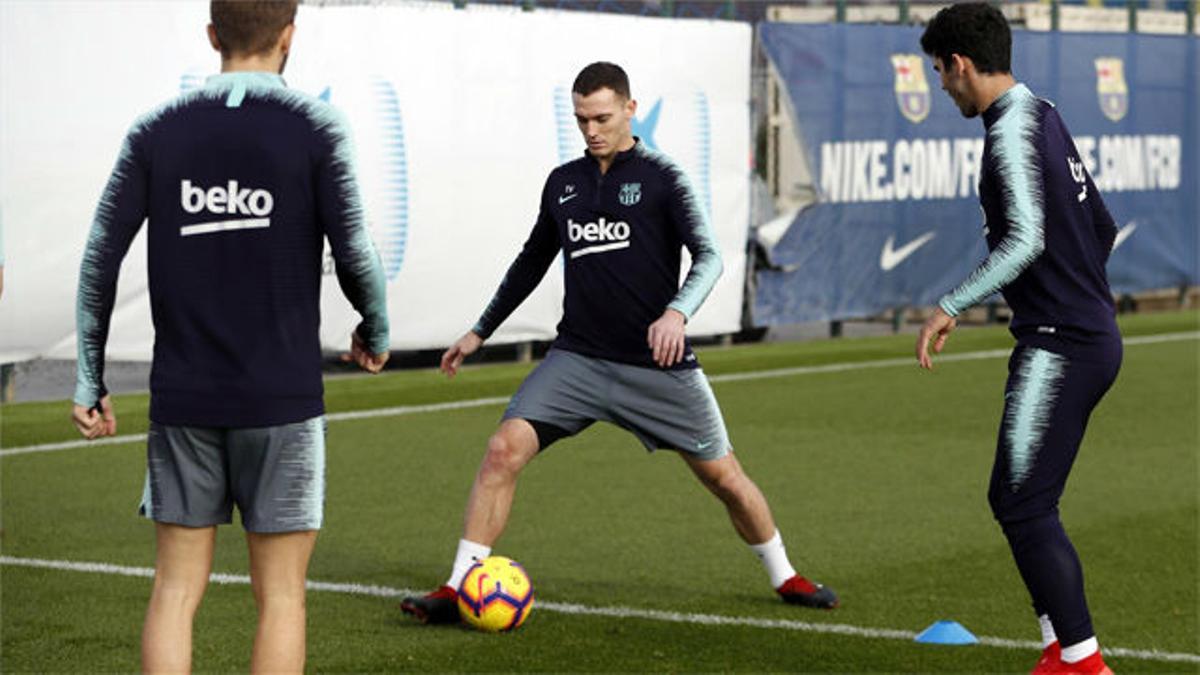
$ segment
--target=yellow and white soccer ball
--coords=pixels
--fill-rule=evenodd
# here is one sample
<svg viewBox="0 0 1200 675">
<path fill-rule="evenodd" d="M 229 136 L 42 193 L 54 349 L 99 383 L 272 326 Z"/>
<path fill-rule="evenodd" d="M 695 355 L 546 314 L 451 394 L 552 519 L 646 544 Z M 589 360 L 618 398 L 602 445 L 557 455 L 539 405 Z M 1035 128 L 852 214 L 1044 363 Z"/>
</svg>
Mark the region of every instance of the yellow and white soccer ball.
<svg viewBox="0 0 1200 675">
<path fill-rule="evenodd" d="M 489 632 L 509 631 L 518 627 L 526 620 L 534 605 L 534 592 L 530 579 L 522 566 L 509 558 L 501 556 L 491 556 L 476 563 L 466 574 L 458 590 L 458 607 L 463 621 L 474 628 Z"/>
</svg>

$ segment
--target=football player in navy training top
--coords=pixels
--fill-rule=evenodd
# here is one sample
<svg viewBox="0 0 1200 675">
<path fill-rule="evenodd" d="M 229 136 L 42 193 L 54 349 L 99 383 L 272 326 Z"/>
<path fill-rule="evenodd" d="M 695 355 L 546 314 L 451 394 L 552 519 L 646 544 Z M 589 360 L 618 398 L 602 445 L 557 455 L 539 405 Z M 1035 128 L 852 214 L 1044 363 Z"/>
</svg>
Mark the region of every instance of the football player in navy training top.
<svg viewBox="0 0 1200 675">
<path fill-rule="evenodd" d="M 979 191 L 984 212 L 988 257 L 957 287 L 943 297 L 920 333 L 915 350 L 921 367 L 933 368 L 927 346 L 940 353 L 961 312 L 1000 291 L 1012 310 L 1011 331 L 1017 343 L 1010 359 L 1003 413 L 989 491 L 990 505 L 1006 536 L 1040 622 L 1045 650 L 1034 673 L 1107 673 L 1091 623 L 1079 559 L 1059 520 L 1058 504 L 1091 413 L 1116 378 L 1122 358 L 1122 343 L 1105 269 L 1117 230 L 1056 109 L 1014 79 L 1010 71 L 1011 33 L 1002 12 L 988 3 L 963 3 L 941 10 L 926 28 L 920 42 L 941 78 L 942 87 L 966 117 L 981 116 L 986 132 Z"/>
<path fill-rule="evenodd" d="M 143 630 L 142 657 L 145 672 L 190 671 L 192 621 L 210 574 L 217 524 L 230 522 L 235 503 L 246 531 L 258 624 L 250 668 L 255 672 L 301 672 L 305 656 L 305 580 L 308 563 L 324 513 L 325 428 L 318 324 L 323 246 L 328 237 L 343 291 L 363 318 L 352 336 L 351 353 L 361 367 L 376 373 L 388 358 L 389 335 L 383 270 L 366 230 L 345 123 L 328 104 L 288 89 L 280 76 L 292 43 L 296 2 L 213 0 L 208 35 L 221 57 L 221 74 L 139 118 L 130 129 L 96 211 L 81 266 L 77 306 L 79 360 L 72 421 L 88 439 L 116 433 L 116 418 L 103 382 L 104 353 L 121 260 L 144 220 L 148 222 L 148 284 L 155 330 L 146 479 L 139 513 L 156 523 L 157 551 L 154 583 Z"/>
<path fill-rule="evenodd" d="M 451 376 L 536 287 L 561 250 L 564 258 L 565 292 L 562 317 L 552 349 L 516 392 L 488 445 L 467 502 L 464 529 L 447 583 L 428 595 L 403 599 L 402 610 L 430 623 L 458 621 L 454 592 L 474 561 L 486 557 L 507 523 L 519 474 L 529 461 L 555 441 L 578 433 L 599 419 L 630 430 L 647 449 L 666 448 L 676 450 L 704 485 L 724 502 L 737 532 L 763 561 L 772 585 L 786 602 L 821 608 L 835 608 L 838 599 L 832 590 L 795 573 L 765 499 L 735 458 L 717 402 L 685 336 L 685 323 L 699 308 L 723 269 L 709 225 L 682 170 L 632 135 L 631 122 L 636 108 L 625 72 L 617 65 L 601 62 L 584 67 L 573 84 L 574 114 L 587 146 L 584 156 L 552 170 L 541 193 L 539 216 L 527 241 L 479 321 L 442 356 L 441 369 Z M 679 282 L 683 246 L 691 252 L 693 264 L 681 288 Z"/>
</svg>

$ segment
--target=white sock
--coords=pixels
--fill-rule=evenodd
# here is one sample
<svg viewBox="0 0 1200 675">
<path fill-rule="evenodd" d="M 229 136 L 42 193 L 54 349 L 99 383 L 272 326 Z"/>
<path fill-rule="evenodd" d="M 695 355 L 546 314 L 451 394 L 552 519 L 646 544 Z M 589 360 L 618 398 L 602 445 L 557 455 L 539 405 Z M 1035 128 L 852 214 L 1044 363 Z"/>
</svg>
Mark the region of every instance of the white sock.
<svg viewBox="0 0 1200 675">
<path fill-rule="evenodd" d="M 446 584 L 456 589 L 459 587 L 468 570 L 477 562 L 489 556 L 491 551 L 491 547 L 480 544 L 464 539 L 460 539 L 457 550 L 454 563 L 450 577 Z"/>
<path fill-rule="evenodd" d="M 1093 636 L 1083 641 L 1069 646 L 1062 647 L 1062 661 L 1066 663 L 1076 663 L 1085 659 L 1095 653 L 1099 650 L 1097 638 Z"/>
<path fill-rule="evenodd" d="M 1043 649 L 1054 643 L 1057 639 L 1053 626 L 1048 615 L 1044 614 L 1038 617 L 1039 624 L 1041 629 Z"/>
<path fill-rule="evenodd" d="M 769 576 L 772 587 L 777 589 L 788 579 L 797 574 L 788 559 L 780 533 L 776 530 L 774 536 L 766 542 L 749 546 L 759 558 L 763 564 Z"/>
</svg>

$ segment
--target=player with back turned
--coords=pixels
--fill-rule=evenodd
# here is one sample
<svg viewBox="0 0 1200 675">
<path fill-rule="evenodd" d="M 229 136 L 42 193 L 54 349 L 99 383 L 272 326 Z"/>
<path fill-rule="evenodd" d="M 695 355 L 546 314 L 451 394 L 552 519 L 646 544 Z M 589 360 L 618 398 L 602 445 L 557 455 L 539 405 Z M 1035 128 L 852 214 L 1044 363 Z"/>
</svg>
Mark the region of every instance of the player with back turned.
<svg viewBox="0 0 1200 675">
<path fill-rule="evenodd" d="M 1017 342 L 1010 359 L 1005 399 L 988 500 L 1003 530 L 1041 626 L 1045 650 L 1033 673 L 1106 673 L 1086 601 L 1081 562 L 1059 519 L 1058 505 L 1092 411 L 1115 380 L 1122 358 L 1122 345 L 1105 269 L 1117 230 L 1056 109 L 1011 76 L 1011 34 L 1002 12 L 988 3 L 962 3 L 942 9 L 928 25 L 921 39 L 945 90 L 965 117 L 981 116 L 986 132 L 980 187 L 989 255 L 971 275 L 943 298 L 922 329 L 915 348 L 920 366 L 932 369 L 929 342 L 940 353 L 961 312 L 1000 291 L 1013 312 L 1010 329 Z"/>
<path fill-rule="evenodd" d="M 717 402 L 685 336 L 685 322 L 697 311 L 718 278 L 722 264 L 709 225 L 684 174 L 674 163 L 632 135 L 631 124 L 636 108 L 625 72 L 615 64 L 600 62 L 584 67 L 573 84 L 574 113 L 587 146 L 585 155 L 552 171 L 542 191 L 539 214 L 530 236 L 476 325 L 444 353 L 441 368 L 451 376 L 534 289 L 562 251 L 565 277 L 563 316 L 551 350 L 513 397 L 488 445 L 467 503 L 463 533 L 447 583 L 426 596 L 405 598 L 401 609 L 429 623 L 458 621 L 454 592 L 472 563 L 487 556 L 507 523 L 520 471 L 540 452 L 559 439 L 575 435 L 596 421 L 606 421 L 631 431 L 647 449 L 668 448 L 677 451 L 700 481 L 725 504 L 736 531 L 765 564 L 772 586 L 785 602 L 830 609 L 839 602 L 832 590 L 795 574 L 765 498 L 735 458 Z M 692 265 L 681 287 L 679 281 L 683 246 L 692 254 Z"/>
<path fill-rule="evenodd" d="M 208 40 L 221 55 L 221 74 L 138 119 L 129 131 L 95 215 L 82 262 L 77 303 L 79 355 L 73 422 L 87 438 L 116 434 L 116 418 L 103 379 L 104 353 L 121 261 L 144 220 L 147 224 L 149 294 L 155 330 L 146 477 L 139 513 L 155 522 L 157 547 L 154 582 L 141 639 L 144 672 L 188 672 L 191 667 L 192 621 L 209 579 L 218 524 L 230 522 L 235 504 L 245 527 L 258 623 L 251 662 L 253 672 L 302 672 L 305 659 L 305 585 L 308 563 L 322 522 L 325 491 L 325 429 L 319 324 L 323 246 L 328 237 L 343 291 L 363 318 L 352 337 L 351 354 L 363 369 L 377 373 L 387 360 L 389 335 L 383 270 L 366 230 L 346 124 L 328 104 L 288 89 L 280 76 L 292 44 L 296 1 L 212 0 Z"/>
</svg>

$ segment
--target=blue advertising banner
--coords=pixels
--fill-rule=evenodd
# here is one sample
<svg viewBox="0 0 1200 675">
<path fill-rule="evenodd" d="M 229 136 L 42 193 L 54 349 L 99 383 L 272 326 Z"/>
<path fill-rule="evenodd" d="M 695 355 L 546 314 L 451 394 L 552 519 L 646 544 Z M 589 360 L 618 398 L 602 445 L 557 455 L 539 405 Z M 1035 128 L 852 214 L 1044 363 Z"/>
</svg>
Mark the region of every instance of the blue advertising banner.
<svg viewBox="0 0 1200 675">
<path fill-rule="evenodd" d="M 986 255 L 977 189 L 984 130 L 980 119 L 965 119 L 940 88 L 939 79 L 919 47 L 920 27 L 767 23 L 761 26 L 761 42 L 786 85 L 819 200 L 801 212 L 769 254 L 773 269 L 759 272 L 753 317 L 758 325 L 871 316 L 892 307 L 930 305 L 970 273 Z M 1108 270 L 1112 289 L 1119 293 L 1198 283 L 1200 210 L 1200 51 L 1195 37 L 1014 31 L 1012 73 L 1036 94 L 1055 103 L 1120 230 Z"/>
</svg>

